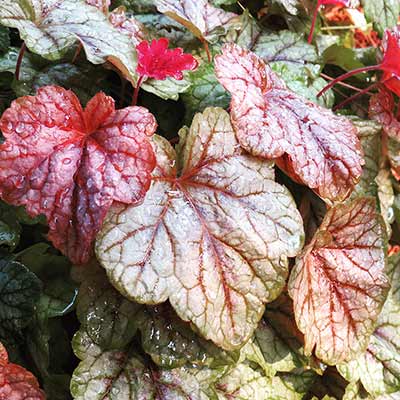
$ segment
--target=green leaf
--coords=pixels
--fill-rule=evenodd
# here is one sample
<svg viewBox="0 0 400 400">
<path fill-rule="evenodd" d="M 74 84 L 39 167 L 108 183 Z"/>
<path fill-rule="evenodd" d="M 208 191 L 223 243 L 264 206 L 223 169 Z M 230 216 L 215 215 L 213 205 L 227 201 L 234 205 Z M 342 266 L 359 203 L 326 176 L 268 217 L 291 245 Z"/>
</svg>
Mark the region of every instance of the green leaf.
<svg viewBox="0 0 400 400">
<path fill-rule="evenodd" d="M 84 275 L 79 279 L 83 279 L 79 289 L 77 301 L 77 315 L 84 331 L 88 335 L 95 345 L 99 346 L 105 350 L 121 348 L 128 344 L 135 334 L 138 326 L 137 320 L 139 311 L 141 306 L 126 299 L 119 294 L 109 283 L 103 271 L 95 265 L 84 267 L 90 271 L 81 271 Z M 78 273 L 76 270 L 83 267 L 75 267 L 74 275 Z"/>
<path fill-rule="evenodd" d="M 167 400 L 187 400 L 191 399 L 204 400 L 208 399 L 201 384 L 201 380 L 196 378 L 196 374 L 201 374 L 201 370 L 181 368 L 169 370 L 158 369 L 156 365 L 136 352 L 134 344 L 124 349 L 111 351 L 104 351 L 93 343 L 85 334 L 79 332 L 74 336 L 73 344 L 74 348 L 79 348 L 77 353 L 80 357 L 84 356 L 83 360 L 74 371 L 71 382 L 71 392 L 75 400 L 100 400 L 106 398 L 113 400 L 121 399 L 128 400 L 150 399 Z"/>
<path fill-rule="evenodd" d="M 48 85 L 54 85 L 61 86 L 67 89 L 73 90 L 84 105 L 99 91 L 107 91 L 107 83 L 103 83 L 107 75 L 106 71 L 100 67 L 95 67 L 89 64 L 79 66 L 67 63 L 52 65 L 39 71 L 35 71 L 28 77 L 22 76 L 20 80 L 14 82 L 13 86 L 17 96 L 34 95 L 40 87 Z"/>
<path fill-rule="evenodd" d="M 195 36 L 183 26 L 174 20 L 162 14 L 145 14 L 143 15 L 136 15 L 135 18 L 144 24 L 151 38 L 156 38 L 165 37 L 169 39 L 170 47 L 181 47 L 187 52 L 202 45 Z"/>
<path fill-rule="evenodd" d="M 177 158 L 171 145 L 164 139 L 156 137 L 154 143 L 158 164 L 154 174 L 154 182 L 143 203 L 138 206 L 115 205 L 109 214 L 98 237 L 96 248 L 97 257 L 106 270 L 111 281 L 124 295 L 133 300 L 150 304 L 161 303 L 168 299 L 181 318 L 194 324 L 202 335 L 227 350 L 238 348 L 250 338 L 263 312 L 264 303 L 275 299 L 283 287 L 287 271 L 287 257 L 296 254 L 302 245 L 303 231 L 300 216 L 287 189 L 274 181 L 273 165 L 243 153 L 238 144 L 228 113 L 219 108 L 208 108 L 201 114 L 196 114 L 190 129 L 183 129 L 180 133 L 182 138 Z M 175 165 L 181 167 L 178 178 Z"/>
<path fill-rule="evenodd" d="M 325 64 L 332 64 L 338 66 L 344 70 L 347 71 L 362 67 L 365 65 L 360 62 L 357 58 L 353 49 L 342 46 L 343 45 L 334 44 L 326 49 L 323 53 L 323 59 Z"/>
<path fill-rule="evenodd" d="M 114 64 L 128 78 L 136 83 L 136 53 L 128 37 L 114 28 L 103 13 L 95 7 L 89 6 L 82 0 L 63 0 L 56 2 L 52 0 L 3 0 L 0 10 L 0 23 L 6 26 L 18 29 L 21 37 L 29 50 L 50 60 L 59 60 L 69 48 L 79 41 L 83 48 L 89 61 L 95 64 L 100 64 L 108 61 Z"/>
<path fill-rule="evenodd" d="M 189 324 L 179 319 L 171 307 L 166 304 L 154 307 L 144 307 L 138 318 L 138 326 L 141 332 L 141 338 L 144 351 L 150 355 L 153 361 L 161 367 L 168 368 L 173 368 L 186 365 L 208 366 L 213 368 L 229 364 L 233 364 L 238 360 L 239 352 L 233 352 L 229 353 L 219 348 L 209 341 L 203 339 L 194 333 Z"/>
<path fill-rule="evenodd" d="M 297 368 L 305 367 L 308 368 L 321 369 L 317 361 L 313 358 L 306 357 L 304 354 L 304 342 L 302 334 L 297 328 L 293 312 L 293 304 L 287 293 L 282 293 L 278 298 L 268 306 L 263 319 L 259 325 L 255 333 L 255 340 L 261 349 L 266 363 L 270 365 L 275 372 L 290 372 Z"/>
<path fill-rule="evenodd" d="M 28 80 L 33 79 L 41 67 L 41 65 L 38 61 L 34 54 L 28 53 L 24 55 L 22 60 L 20 72 L 20 79 L 24 80 Z M 6 53 L 0 56 L 0 72 L 9 72 L 14 74 L 16 66 L 19 53 L 19 49 L 15 47 L 10 47 Z"/>
<path fill-rule="evenodd" d="M 5 27 L 1 26 L 0 27 L 0 54 L 5 53 L 8 49 L 10 45 L 9 29 Z"/>
<path fill-rule="evenodd" d="M 385 395 L 396 392 L 400 390 L 400 282 L 400 255 L 398 254 L 389 258 L 389 264 L 388 273 L 391 278 L 392 286 L 376 325 L 375 330 L 371 338 L 366 352 L 355 360 L 338 367 L 339 371 L 347 380 L 355 382 L 360 380 L 367 391 L 373 396 Z"/>
<path fill-rule="evenodd" d="M 40 280 L 22 264 L 14 261 L 4 259 L 0 259 L 0 337 L 6 341 L 14 335 L 20 333 L 22 329 L 26 327 L 30 322 L 32 318 L 35 306 L 40 296 L 42 286 Z"/>
<path fill-rule="evenodd" d="M 361 196 L 371 196 L 376 197 L 378 193 L 378 185 L 375 179 L 378 176 L 381 153 L 381 132 L 382 130 L 380 124 L 370 120 L 363 120 L 353 116 L 352 121 L 357 129 L 363 150 L 365 163 L 363 167 L 363 172 L 360 180 L 355 187 L 351 195 L 351 198 L 355 198 Z"/>
<path fill-rule="evenodd" d="M 191 121 L 196 112 L 202 112 L 206 107 L 215 106 L 226 108 L 229 106 L 230 98 L 229 94 L 225 90 L 218 81 L 215 75 L 213 65 L 208 63 L 203 63 L 196 71 L 189 73 L 191 84 L 189 89 L 181 95 L 182 101 L 184 102 L 186 110 L 185 117 L 185 121 Z"/>
<path fill-rule="evenodd" d="M 382 35 L 383 35 L 385 29 L 394 27 L 397 23 L 400 12 L 400 2 L 397 0 L 361 0 L 366 19 L 374 24 L 374 28 Z"/>
<path fill-rule="evenodd" d="M 18 221 L 16 217 L 16 207 L 11 206 L 1 201 L 0 202 L 0 245 L 5 245 L 9 247 L 10 251 L 13 251 L 19 243 L 21 231 L 21 226 Z"/>
<path fill-rule="evenodd" d="M 154 0 L 115 0 L 112 4 L 113 8 L 117 8 L 118 6 L 122 6 L 126 7 L 127 11 L 134 13 L 132 14 L 152 13 L 156 11 L 156 6 L 155 8 Z"/>
</svg>

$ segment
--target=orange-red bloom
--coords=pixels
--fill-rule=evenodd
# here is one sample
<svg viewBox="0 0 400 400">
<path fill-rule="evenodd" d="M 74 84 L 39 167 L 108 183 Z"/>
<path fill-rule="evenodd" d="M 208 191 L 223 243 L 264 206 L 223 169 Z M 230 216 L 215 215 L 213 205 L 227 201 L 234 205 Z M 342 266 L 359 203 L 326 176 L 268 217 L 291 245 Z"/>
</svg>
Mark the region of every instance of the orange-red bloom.
<svg viewBox="0 0 400 400">
<path fill-rule="evenodd" d="M 181 80 L 183 77 L 182 71 L 187 70 L 194 70 L 198 65 L 197 60 L 190 54 L 184 54 L 182 48 L 168 49 L 169 42 L 167 38 L 161 38 L 158 40 L 153 40 L 150 44 L 146 41 L 142 41 L 136 48 L 138 53 L 138 62 L 137 73 L 141 76 L 146 76 L 160 80 L 164 80 L 168 77 L 173 77 L 176 79 Z"/>
</svg>

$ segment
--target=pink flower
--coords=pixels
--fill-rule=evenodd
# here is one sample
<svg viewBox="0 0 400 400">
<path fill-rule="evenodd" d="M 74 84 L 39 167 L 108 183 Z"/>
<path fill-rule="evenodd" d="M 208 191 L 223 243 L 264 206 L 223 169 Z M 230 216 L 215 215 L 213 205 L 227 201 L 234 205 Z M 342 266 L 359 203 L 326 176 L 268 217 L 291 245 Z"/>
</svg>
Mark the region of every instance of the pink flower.
<svg viewBox="0 0 400 400">
<path fill-rule="evenodd" d="M 173 77 L 176 79 L 181 80 L 183 77 L 182 71 L 187 70 L 193 70 L 197 68 L 198 64 L 197 60 L 190 54 L 184 54 L 182 48 L 168 49 L 169 42 L 167 38 L 161 38 L 158 40 L 153 40 L 149 45 L 148 41 L 143 41 L 138 45 L 136 47 L 138 54 L 138 62 L 137 73 L 141 76 L 145 76 L 159 80 L 163 80 L 169 77 Z"/>
</svg>

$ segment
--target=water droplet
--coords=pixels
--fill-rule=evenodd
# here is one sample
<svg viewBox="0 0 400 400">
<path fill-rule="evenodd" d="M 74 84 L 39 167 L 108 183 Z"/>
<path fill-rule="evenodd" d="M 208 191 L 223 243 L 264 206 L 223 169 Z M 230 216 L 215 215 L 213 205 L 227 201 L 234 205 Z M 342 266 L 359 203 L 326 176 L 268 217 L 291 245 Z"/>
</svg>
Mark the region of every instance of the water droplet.
<svg viewBox="0 0 400 400">
<path fill-rule="evenodd" d="M 61 162 L 65 165 L 67 165 L 71 164 L 72 161 L 71 158 L 66 158 Z"/>
</svg>

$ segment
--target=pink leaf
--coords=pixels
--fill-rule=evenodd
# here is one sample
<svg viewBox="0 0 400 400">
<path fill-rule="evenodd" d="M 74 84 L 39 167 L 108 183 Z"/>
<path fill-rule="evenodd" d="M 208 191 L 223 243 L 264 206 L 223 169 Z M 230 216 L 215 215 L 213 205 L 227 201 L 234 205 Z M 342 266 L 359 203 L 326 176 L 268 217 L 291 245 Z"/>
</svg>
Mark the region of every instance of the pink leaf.
<svg viewBox="0 0 400 400">
<path fill-rule="evenodd" d="M 363 162 L 361 147 L 355 128 L 349 120 L 341 116 L 337 116 L 330 111 L 314 104 L 287 89 L 283 81 L 274 74 L 268 65 L 253 53 L 242 49 L 235 45 L 225 45 L 222 55 L 217 56 L 215 60 L 217 77 L 221 83 L 232 95 L 231 108 L 231 117 L 240 145 L 254 155 L 272 159 L 279 159 L 277 164 L 294 177 L 310 187 L 324 199 L 328 201 L 342 200 L 348 196 L 361 175 Z"/>
<path fill-rule="evenodd" d="M 354 358 L 365 350 L 389 288 L 389 283 L 385 273 L 385 254 L 386 242 L 385 225 L 380 215 L 376 211 L 374 198 L 359 198 L 349 203 L 337 205 L 329 210 L 310 244 L 306 246 L 291 273 L 288 285 L 290 295 L 293 299 L 295 315 L 298 326 L 305 336 L 305 353 L 309 355 L 316 346 L 315 355 L 327 364 L 335 364 Z"/>
<path fill-rule="evenodd" d="M 36 378 L 28 371 L 22 367 L 16 364 L 8 363 L 8 357 L 7 352 L 3 345 L 0 342 L 0 400 L 45 400 L 45 393 L 40 389 Z"/>
<path fill-rule="evenodd" d="M 197 68 L 198 63 L 194 57 L 190 54 L 185 54 L 181 48 L 168 49 L 169 42 L 167 38 L 161 38 L 158 40 L 153 39 L 150 44 L 146 41 L 141 42 L 136 48 L 138 53 L 138 62 L 137 73 L 142 76 L 146 76 L 160 80 L 164 80 L 168 77 L 173 77 L 179 80 L 183 79 L 182 70 L 193 70 Z"/>
<path fill-rule="evenodd" d="M 4 113 L 0 121 L 0 127 L 6 140 L 0 147 L 0 195 L 6 201 L 14 205 L 23 205 L 31 215 L 45 214 L 49 225 L 49 240 L 75 263 L 85 263 L 91 255 L 91 244 L 112 202 L 136 203 L 142 200 L 150 184 L 150 174 L 155 164 L 154 154 L 148 137 L 157 129 L 155 119 L 145 108 L 131 107 L 115 111 L 113 99 L 101 93 L 92 98 L 83 111 L 78 99 L 72 92 L 56 86 L 49 86 L 40 88 L 36 96 L 28 96 L 17 99 Z"/>
</svg>

